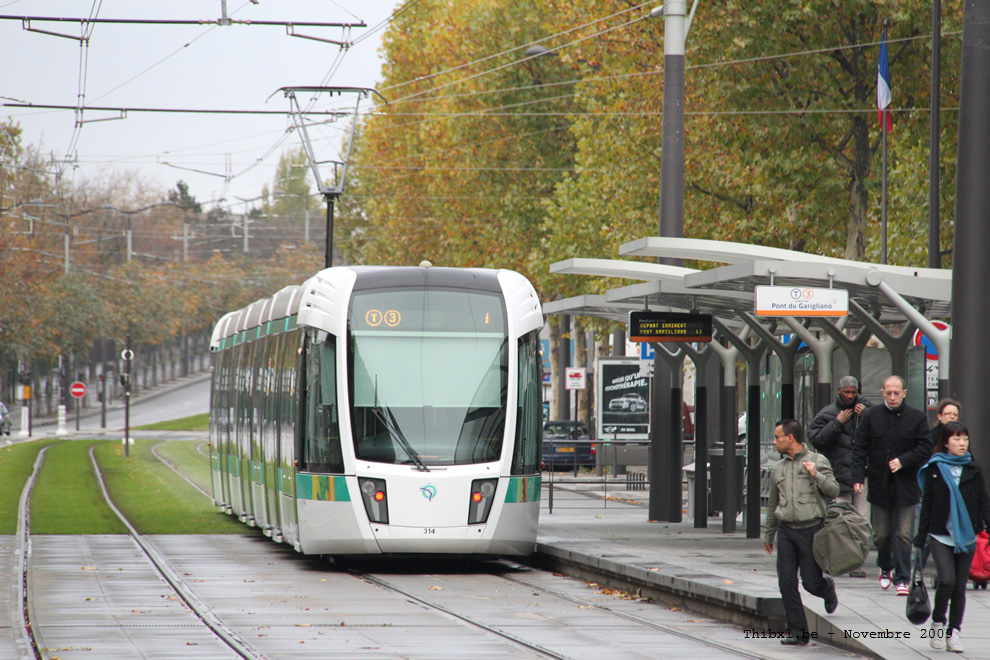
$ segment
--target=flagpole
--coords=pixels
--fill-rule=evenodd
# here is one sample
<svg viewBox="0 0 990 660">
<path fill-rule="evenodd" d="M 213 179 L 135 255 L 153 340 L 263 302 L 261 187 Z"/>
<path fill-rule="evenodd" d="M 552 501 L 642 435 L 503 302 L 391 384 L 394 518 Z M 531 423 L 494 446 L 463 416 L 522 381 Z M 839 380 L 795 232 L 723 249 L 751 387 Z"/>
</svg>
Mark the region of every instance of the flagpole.
<svg viewBox="0 0 990 660">
<path fill-rule="evenodd" d="M 887 264 L 887 186 L 888 164 L 888 145 L 887 134 L 890 128 L 890 118 L 888 106 L 891 100 L 889 69 L 886 45 L 886 34 L 890 19 L 884 17 L 883 22 L 877 84 L 879 117 L 882 142 L 882 185 L 881 208 L 881 245 L 880 264 Z"/>
<path fill-rule="evenodd" d="M 887 264 L 887 174 L 888 166 L 886 116 L 888 110 L 883 110 L 883 124 L 881 125 L 882 143 L 882 189 L 881 212 L 881 247 L 880 264 Z"/>
</svg>

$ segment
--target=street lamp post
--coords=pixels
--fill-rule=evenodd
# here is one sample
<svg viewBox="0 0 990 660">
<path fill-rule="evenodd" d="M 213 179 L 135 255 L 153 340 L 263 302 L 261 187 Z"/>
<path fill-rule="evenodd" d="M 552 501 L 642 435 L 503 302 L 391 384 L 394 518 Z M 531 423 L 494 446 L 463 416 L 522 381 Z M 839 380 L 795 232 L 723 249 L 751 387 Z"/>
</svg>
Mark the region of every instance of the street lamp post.
<svg viewBox="0 0 990 660">
<path fill-rule="evenodd" d="M 687 30 L 686 0 L 668 0 L 662 6 L 651 11 L 651 16 L 663 15 L 665 20 L 664 45 L 664 83 L 662 116 L 661 171 L 659 226 L 659 235 L 663 237 L 683 237 L 684 223 L 683 201 L 684 193 L 684 94 L 685 42 Z M 678 265 L 680 260 L 670 259 L 660 259 L 663 264 Z"/>
</svg>

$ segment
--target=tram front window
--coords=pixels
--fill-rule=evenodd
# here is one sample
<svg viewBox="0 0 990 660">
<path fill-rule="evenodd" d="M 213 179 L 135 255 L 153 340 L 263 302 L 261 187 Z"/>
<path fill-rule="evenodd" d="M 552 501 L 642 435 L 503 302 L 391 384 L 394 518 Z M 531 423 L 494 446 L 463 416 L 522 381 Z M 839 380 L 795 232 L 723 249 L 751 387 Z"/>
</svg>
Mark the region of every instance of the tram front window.
<svg viewBox="0 0 990 660">
<path fill-rule="evenodd" d="M 433 466 L 492 462 L 500 459 L 505 423 L 508 354 L 504 313 L 499 296 L 476 291 L 403 289 L 357 292 L 353 298 L 349 320 L 350 389 L 352 394 L 352 421 L 356 458 L 367 461 L 415 465 L 423 469 Z"/>
</svg>

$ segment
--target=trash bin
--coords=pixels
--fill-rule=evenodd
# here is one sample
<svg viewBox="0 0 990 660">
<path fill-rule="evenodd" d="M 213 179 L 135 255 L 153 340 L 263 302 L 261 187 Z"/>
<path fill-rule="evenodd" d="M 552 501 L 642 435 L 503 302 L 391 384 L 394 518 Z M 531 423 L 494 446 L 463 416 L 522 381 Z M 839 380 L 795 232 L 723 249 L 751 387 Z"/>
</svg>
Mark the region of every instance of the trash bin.
<svg viewBox="0 0 990 660">
<path fill-rule="evenodd" d="M 725 486 L 726 470 L 724 443 L 718 440 L 709 451 L 711 481 L 710 479 L 711 508 L 713 513 L 723 512 L 726 492 Z M 736 443 L 736 463 L 735 467 L 736 489 L 736 500 L 739 511 L 743 508 L 744 475 L 746 443 Z"/>
</svg>

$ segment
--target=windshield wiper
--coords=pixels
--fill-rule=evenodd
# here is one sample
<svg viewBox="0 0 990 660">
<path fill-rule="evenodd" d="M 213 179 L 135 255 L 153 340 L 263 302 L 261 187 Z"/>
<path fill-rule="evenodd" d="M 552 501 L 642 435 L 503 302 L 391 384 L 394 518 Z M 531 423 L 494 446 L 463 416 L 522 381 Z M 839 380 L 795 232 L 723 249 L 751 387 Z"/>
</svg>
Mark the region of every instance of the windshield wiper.
<svg viewBox="0 0 990 660">
<path fill-rule="evenodd" d="M 426 464 L 413 449 L 409 442 L 402 432 L 390 408 L 386 406 L 379 405 L 377 394 L 377 377 L 376 379 L 375 404 L 372 408 L 373 413 L 390 434 L 398 443 L 402 449 L 413 462 L 419 471 L 430 472 Z"/>
</svg>

